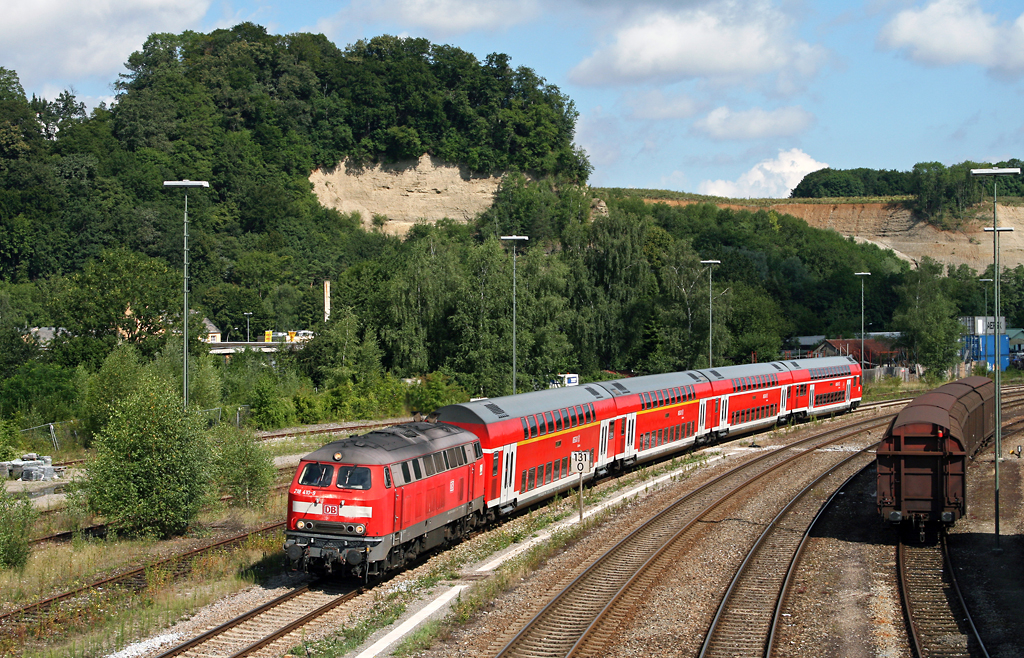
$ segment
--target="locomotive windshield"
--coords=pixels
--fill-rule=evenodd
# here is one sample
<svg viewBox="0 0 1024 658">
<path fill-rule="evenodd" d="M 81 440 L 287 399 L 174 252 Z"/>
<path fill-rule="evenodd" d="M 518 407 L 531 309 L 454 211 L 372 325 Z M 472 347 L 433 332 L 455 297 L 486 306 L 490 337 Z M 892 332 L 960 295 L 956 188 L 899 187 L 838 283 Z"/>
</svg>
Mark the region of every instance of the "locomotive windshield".
<svg viewBox="0 0 1024 658">
<path fill-rule="evenodd" d="M 369 490 L 371 486 L 371 473 L 369 469 L 365 467 L 351 466 L 340 466 L 338 471 L 337 488 L 344 489 Z"/>
<path fill-rule="evenodd" d="M 308 463 L 304 468 L 299 478 L 298 484 L 305 486 L 309 486 L 325 488 L 330 486 L 333 477 L 334 467 L 330 465 L 315 463 Z"/>
</svg>

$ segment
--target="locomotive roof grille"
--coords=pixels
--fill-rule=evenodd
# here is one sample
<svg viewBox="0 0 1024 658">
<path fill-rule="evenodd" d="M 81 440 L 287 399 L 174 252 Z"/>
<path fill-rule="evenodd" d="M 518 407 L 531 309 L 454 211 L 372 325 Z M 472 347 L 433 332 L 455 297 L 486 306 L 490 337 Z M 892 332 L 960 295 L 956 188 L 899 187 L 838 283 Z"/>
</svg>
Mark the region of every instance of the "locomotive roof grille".
<svg viewBox="0 0 1024 658">
<path fill-rule="evenodd" d="M 602 395 L 590 386 L 586 386 L 588 387 L 583 387 L 596 398 L 601 399 Z"/>
<path fill-rule="evenodd" d="M 783 369 L 778 363 L 772 362 L 772 364 L 777 370 L 782 371 Z"/>
<path fill-rule="evenodd" d="M 696 374 L 691 371 L 687 373 L 694 381 L 701 382 L 701 380 Z"/>
<path fill-rule="evenodd" d="M 618 382 L 612 382 L 612 387 L 616 388 L 625 393 L 629 393 L 629 389 L 628 389 Z"/>
<path fill-rule="evenodd" d="M 717 378 L 722 379 L 723 379 L 723 377 L 718 371 L 714 370 L 710 370 L 708 371 L 717 377 Z"/>
</svg>

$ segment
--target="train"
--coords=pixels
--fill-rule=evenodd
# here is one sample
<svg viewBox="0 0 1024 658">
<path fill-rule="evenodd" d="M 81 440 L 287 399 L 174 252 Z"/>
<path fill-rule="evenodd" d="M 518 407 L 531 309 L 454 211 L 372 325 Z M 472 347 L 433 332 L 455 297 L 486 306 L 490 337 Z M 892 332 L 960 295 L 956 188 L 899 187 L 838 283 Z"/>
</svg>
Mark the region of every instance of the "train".
<svg viewBox="0 0 1024 658">
<path fill-rule="evenodd" d="M 424 421 L 400 424 L 327 444 L 302 458 L 289 490 L 284 550 L 289 567 L 311 572 L 367 578 L 381 576 L 412 561 L 423 552 L 459 540 L 476 528 L 569 489 L 578 479 L 569 477 L 570 454 L 586 453 L 593 467 L 584 479 L 600 477 L 693 448 L 793 420 L 846 412 L 857 408 L 862 398 L 861 366 L 851 357 L 840 356 L 749 364 L 625 378 L 448 405 L 434 411 Z"/>
<path fill-rule="evenodd" d="M 966 466 L 994 435 L 994 383 L 990 378 L 974 376 L 948 383 L 916 398 L 904 407 L 888 426 L 876 451 L 876 498 L 878 511 L 883 520 L 909 531 L 916 529 L 922 538 L 929 526 L 951 526 L 965 514 L 967 506 L 966 485 Z"/>
</svg>

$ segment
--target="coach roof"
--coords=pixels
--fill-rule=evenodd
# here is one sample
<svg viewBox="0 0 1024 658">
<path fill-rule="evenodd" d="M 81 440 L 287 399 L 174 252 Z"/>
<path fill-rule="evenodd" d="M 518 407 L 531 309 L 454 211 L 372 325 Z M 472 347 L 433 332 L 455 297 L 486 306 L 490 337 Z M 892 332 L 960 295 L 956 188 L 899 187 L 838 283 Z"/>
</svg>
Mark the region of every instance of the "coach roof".
<svg viewBox="0 0 1024 658">
<path fill-rule="evenodd" d="M 587 384 L 583 385 L 544 390 L 509 396 L 498 397 L 445 406 L 435 411 L 433 415 L 440 421 L 473 424 L 488 424 L 561 408 L 611 399 L 612 395 L 599 384 Z"/>
</svg>

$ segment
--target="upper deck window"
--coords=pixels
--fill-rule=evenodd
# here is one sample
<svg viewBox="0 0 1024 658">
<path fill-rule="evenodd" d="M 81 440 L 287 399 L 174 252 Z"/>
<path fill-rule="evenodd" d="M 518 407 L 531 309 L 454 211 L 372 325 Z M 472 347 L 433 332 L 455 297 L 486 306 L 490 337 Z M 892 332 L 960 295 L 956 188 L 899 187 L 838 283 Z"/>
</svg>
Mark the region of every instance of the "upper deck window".
<svg viewBox="0 0 1024 658">
<path fill-rule="evenodd" d="M 304 486 L 323 487 L 329 487 L 333 478 L 334 467 L 331 465 L 316 463 L 307 463 L 300 476 L 298 483 Z"/>
<path fill-rule="evenodd" d="M 357 466 L 338 466 L 338 472 L 337 487 L 341 489 L 368 490 L 371 486 L 371 473 L 369 468 Z"/>
</svg>

